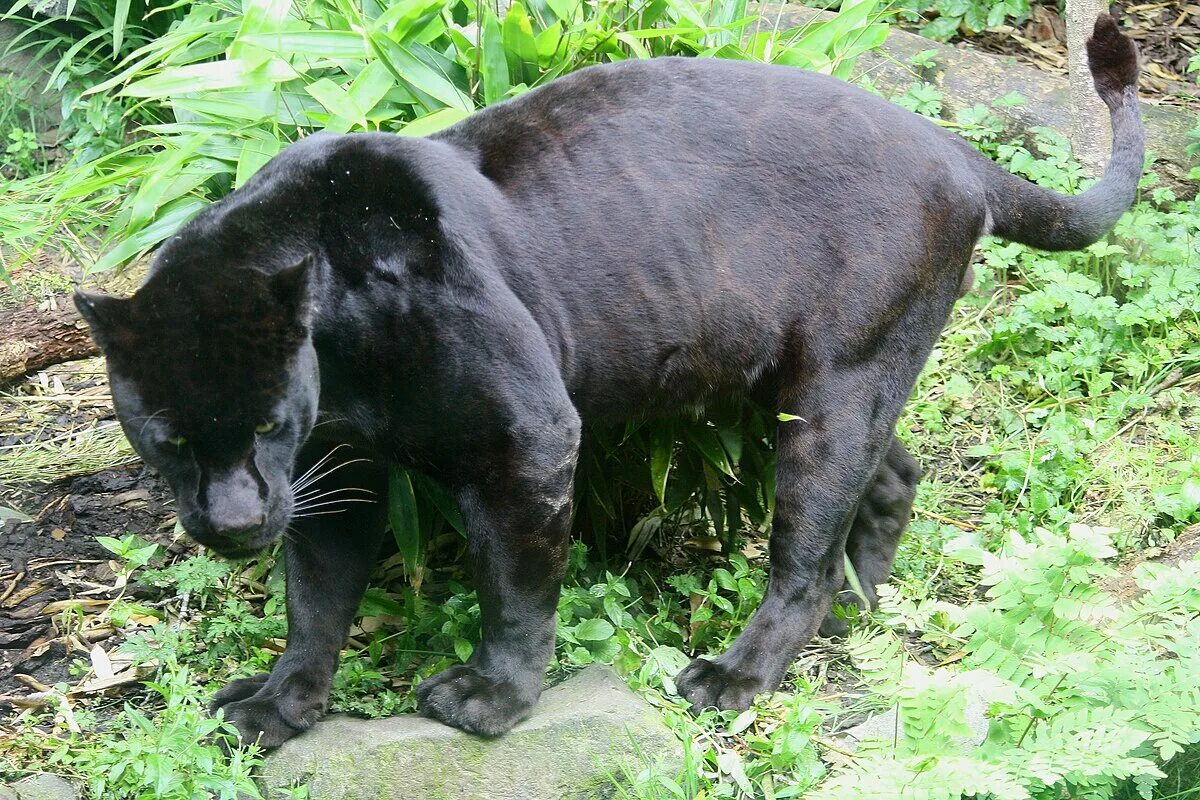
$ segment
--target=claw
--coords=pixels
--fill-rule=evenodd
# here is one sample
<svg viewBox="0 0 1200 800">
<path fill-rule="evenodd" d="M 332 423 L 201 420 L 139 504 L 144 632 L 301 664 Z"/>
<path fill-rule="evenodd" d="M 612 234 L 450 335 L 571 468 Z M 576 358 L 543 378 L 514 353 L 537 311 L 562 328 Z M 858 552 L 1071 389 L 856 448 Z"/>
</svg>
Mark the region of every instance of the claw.
<svg viewBox="0 0 1200 800">
<path fill-rule="evenodd" d="M 465 731 L 485 737 L 495 737 L 507 732 L 515 725 L 528 717 L 537 698 L 537 694 L 524 690 L 513 682 L 491 680 L 469 665 L 460 665 L 448 669 L 422 682 L 417 688 L 418 703 L 424 715 Z"/>
<path fill-rule="evenodd" d="M 744 710 L 750 707 L 756 695 L 769 689 L 762 680 L 754 676 L 743 675 L 717 661 L 698 658 L 693 661 L 674 679 L 680 695 L 691 703 L 693 713 L 710 707 L 722 710 Z"/>
</svg>

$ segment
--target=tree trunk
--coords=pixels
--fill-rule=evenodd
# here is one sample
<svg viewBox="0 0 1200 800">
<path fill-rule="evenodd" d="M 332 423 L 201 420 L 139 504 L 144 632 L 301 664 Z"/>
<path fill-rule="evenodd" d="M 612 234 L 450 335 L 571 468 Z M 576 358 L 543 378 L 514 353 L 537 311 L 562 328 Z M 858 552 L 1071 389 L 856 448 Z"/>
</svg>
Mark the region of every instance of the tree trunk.
<svg viewBox="0 0 1200 800">
<path fill-rule="evenodd" d="M 1066 30 L 1068 49 L 1069 88 L 1071 100 L 1071 140 L 1075 154 L 1082 164 L 1095 176 L 1102 174 L 1111 146 L 1111 134 L 1108 110 L 1095 91 L 1088 63 L 1086 43 L 1092 32 L 1097 16 L 1108 13 L 1107 0 L 1068 0 L 1066 4 Z"/>
<path fill-rule="evenodd" d="M 38 304 L 26 302 L 12 309 L 0 309 L 0 384 L 8 383 L 30 372 L 53 364 L 94 355 L 99 351 L 91 339 L 86 325 L 76 311 L 69 297 L 57 296 Z"/>
</svg>

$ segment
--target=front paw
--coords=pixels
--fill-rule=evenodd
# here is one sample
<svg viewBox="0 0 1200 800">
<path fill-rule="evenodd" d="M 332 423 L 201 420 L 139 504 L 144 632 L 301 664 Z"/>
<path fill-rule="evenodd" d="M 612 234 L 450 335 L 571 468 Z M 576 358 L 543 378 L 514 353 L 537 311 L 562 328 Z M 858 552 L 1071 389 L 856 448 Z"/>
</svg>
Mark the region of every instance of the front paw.
<svg viewBox="0 0 1200 800">
<path fill-rule="evenodd" d="M 304 697 L 304 693 L 275 691 L 269 684 L 269 674 L 265 673 L 248 678 L 232 681 L 216 695 L 210 707 L 212 714 L 222 710 L 225 720 L 235 727 L 242 743 L 255 743 L 266 749 L 275 748 L 314 725 L 323 714 L 324 703 Z"/>
<path fill-rule="evenodd" d="M 238 731 L 239 738 L 244 744 L 255 743 L 265 749 L 274 749 L 313 725 L 319 717 L 319 713 L 305 719 L 297 720 L 298 724 L 293 724 L 284 717 L 279 705 L 274 699 L 255 696 L 249 699 L 230 703 L 222 707 L 226 721 L 232 723 Z"/>
<path fill-rule="evenodd" d="M 742 674 L 716 660 L 696 658 L 678 674 L 675 681 L 680 696 L 689 701 L 694 713 L 710 707 L 722 710 L 747 710 L 757 694 L 771 689 L 759 677 Z"/>
<path fill-rule="evenodd" d="M 486 737 L 498 737 L 529 716 L 539 691 L 523 688 L 512 682 L 490 680 L 470 665 L 460 665 L 448 669 L 424 681 L 416 687 L 417 698 L 422 714 L 464 731 Z"/>
<path fill-rule="evenodd" d="M 270 673 L 260 673 L 250 677 L 233 680 L 226 684 L 215 696 L 209 707 L 210 713 L 214 714 L 222 707 L 231 703 L 249 698 L 258 693 L 270 678 Z"/>
</svg>

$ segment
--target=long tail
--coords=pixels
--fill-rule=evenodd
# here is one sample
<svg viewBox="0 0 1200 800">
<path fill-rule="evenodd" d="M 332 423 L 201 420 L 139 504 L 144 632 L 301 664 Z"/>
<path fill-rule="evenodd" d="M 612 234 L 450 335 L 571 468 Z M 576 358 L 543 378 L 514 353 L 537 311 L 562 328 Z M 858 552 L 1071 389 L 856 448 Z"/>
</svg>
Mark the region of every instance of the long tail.
<svg viewBox="0 0 1200 800">
<path fill-rule="evenodd" d="M 1039 187 L 1001 169 L 987 170 L 986 199 L 992 222 L 990 232 L 998 236 L 1046 250 L 1064 250 L 1079 249 L 1100 239 L 1133 203 L 1143 166 L 1144 136 L 1137 97 L 1138 55 L 1135 44 L 1121 33 L 1114 18 L 1106 14 L 1097 17 L 1092 37 L 1086 42 L 1089 66 L 1097 92 L 1109 109 L 1113 135 L 1111 156 L 1102 179 L 1080 195 L 1066 196 Z"/>
</svg>

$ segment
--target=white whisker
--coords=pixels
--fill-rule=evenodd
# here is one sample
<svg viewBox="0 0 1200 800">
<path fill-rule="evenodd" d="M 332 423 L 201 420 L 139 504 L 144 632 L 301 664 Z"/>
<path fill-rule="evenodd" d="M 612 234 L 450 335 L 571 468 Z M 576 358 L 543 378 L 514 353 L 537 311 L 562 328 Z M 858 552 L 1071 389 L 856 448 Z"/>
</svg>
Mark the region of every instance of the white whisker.
<svg viewBox="0 0 1200 800">
<path fill-rule="evenodd" d="M 314 508 L 345 503 L 374 503 L 378 501 L 373 500 L 353 498 L 347 498 L 312 504 L 306 504 L 298 506 L 294 509 L 294 513 L 298 511 L 302 512 Z"/>
<path fill-rule="evenodd" d="M 323 491 L 319 488 L 315 488 L 301 494 L 294 494 L 294 500 L 298 503 L 346 492 L 361 492 L 369 495 L 374 496 L 375 492 L 364 488 L 356 487 L 344 487 L 327 491 Z"/>
<path fill-rule="evenodd" d="M 167 411 L 167 408 L 163 408 L 150 415 L 140 418 L 144 420 L 139 430 L 139 436 L 144 435 L 146 426 L 157 417 Z M 140 419 L 136 417 L 130 420 L 131 422 L 135 419 Z"/>
<path fill-rule="evenodd" d="M 293 488 L 302 482 L 318 469 L 340 449 L 350 445 L 341 444 L 336 446 L 315 463 L 303 474 L 293 481 Z"/>
<path fill-rule="evenodd" d="M 297 519 L 314 516 L 343 513 L 348 509 L 339 509 L 337 510 L 323 511 L 309 512 L 293 515 L 293 519 Z"/>
<path fill-rule="evenodd" d="M 370 463 L 370 459 L 360 458 L 341 462 L 324 472 L 318 474 L 309 478 L 303 482 L 293 486 L 292 488 L 294 492 L 306 488 L 346 466 L 356 463 Z"/>
</svg>

